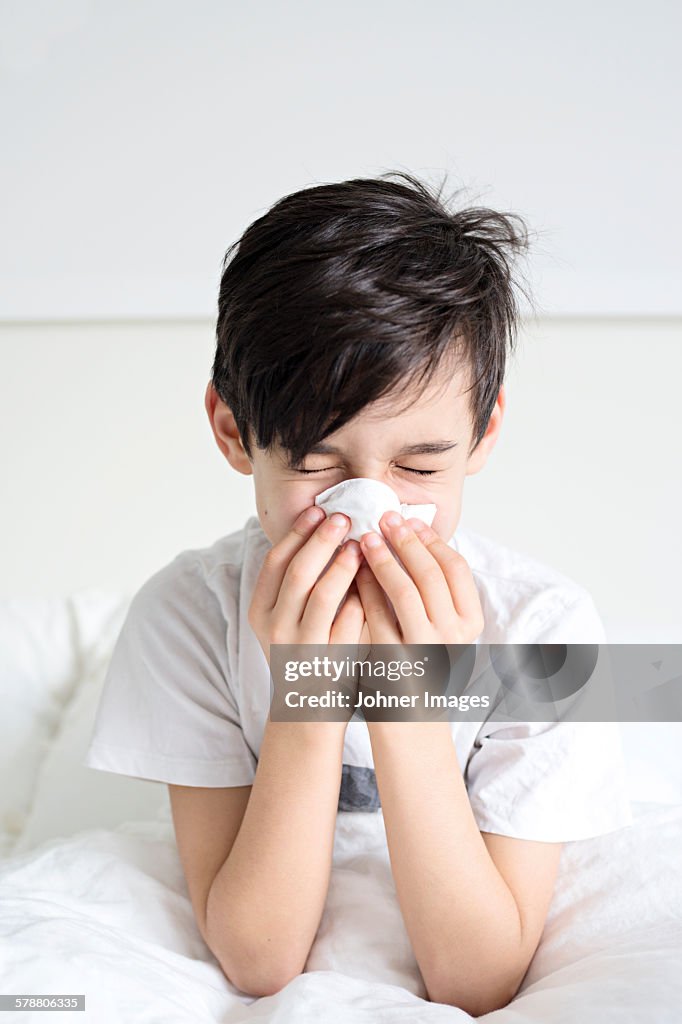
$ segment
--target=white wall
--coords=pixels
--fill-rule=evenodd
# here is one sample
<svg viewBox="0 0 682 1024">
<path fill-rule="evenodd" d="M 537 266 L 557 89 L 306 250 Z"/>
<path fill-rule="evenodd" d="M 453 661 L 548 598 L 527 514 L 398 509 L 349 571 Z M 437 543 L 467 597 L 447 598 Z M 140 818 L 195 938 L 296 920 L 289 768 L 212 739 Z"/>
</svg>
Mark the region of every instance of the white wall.
<svg viewBox="0 0 682 1024">
<path fill-rule="evenodd" d="M 2 513 L 0 596 L 61 594 L 86 586 L 132 593 L 147 577 L 185 548 L 202 546 L 235 529 L 255 512 L 251 479 L 232 471 L 215 444 L 202 403 L 213 355 L 213 322 L 189 323 L 22 325 L 0 327 L 0 506 Z M 678 527 L 682 495 L 679 452 L 679 381 L 682 374 L 682 320 L 558 320 L 525 323 L 507 381 L 508 404 L 502 435 L 483 472 L 466 480 L 462 524 L 534 555 L 590 588 L 613 642 L 682 643 L 681 550 Z"/>
<path fill-rule="evenodd" d="M 561 5 L 532 0 L 478 4 L 441 0 L 327 3 L 267 0 L 252 4 L 212 0 L 59 0 L 18 0 L 0 6 L 0 115 L 4 153 L 0 168 L 3 238 L 0 248 L 0 318 L 210 317 L 214 313 L 220 261 L 229 243 L 280 196 L 309 184 L 406 169 L 436 181 L 447 171 L 450 187 L 467 186 L 469 200 L 516 211 L 539 233 L 531 271 L 543 314 L 643 315 L 682 314 L 681 205 L 679 201 L 682 6 L 666 0 L 576 0 Z"/>
</svg>

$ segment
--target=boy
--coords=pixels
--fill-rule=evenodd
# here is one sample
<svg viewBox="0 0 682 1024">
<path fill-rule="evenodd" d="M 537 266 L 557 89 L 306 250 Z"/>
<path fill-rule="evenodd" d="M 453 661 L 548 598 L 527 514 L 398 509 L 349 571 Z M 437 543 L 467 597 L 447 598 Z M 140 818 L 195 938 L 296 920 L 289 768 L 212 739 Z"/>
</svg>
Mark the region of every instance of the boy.
<svg viewBox="0 0 682 1024">
<path fill-rule="evenodd" d="M 324 908 L 338 811 L 382 811 L 400 907 L 428 997 L 478 1015 L 505 1005 L 517 991 L 541 937 L 564 843 L 611 831 L 632 823 L 618 734 L 613 723 L 271 722 L 269 644 L 274 643 L 603 643 L 604 631 L 588 592 L 569 579 L 472 531 L 458 530 L 464 478 L 482 469 L 499 435 L 505 406 L 504 369 L 518 320 L 510 258 L 528 244 L 521 218 L 478 208 L 451 212 L 413 176 L 394 174 L 309 188 L 281 199 L 226 253 L 220 289 L 216 355 L 204 402 L 217 444 L 232 468 L 254 477 L 257 513 L 238 531 L 203 549 L 184 552 L 145 583 L 132 602 L 111 662 L 86 764 L 168 784 L 176 838 L 198 927 L 231 983 L 253 996 L 274 993 L 303 970 Z M 433 525 L 381 523 L 382 533 L 342 544 L 350 519 L 337 526 L 313 502 L 324 489 L 355 476 L 387 482 L 404 504 L 437 504 Z"/>
</svg>

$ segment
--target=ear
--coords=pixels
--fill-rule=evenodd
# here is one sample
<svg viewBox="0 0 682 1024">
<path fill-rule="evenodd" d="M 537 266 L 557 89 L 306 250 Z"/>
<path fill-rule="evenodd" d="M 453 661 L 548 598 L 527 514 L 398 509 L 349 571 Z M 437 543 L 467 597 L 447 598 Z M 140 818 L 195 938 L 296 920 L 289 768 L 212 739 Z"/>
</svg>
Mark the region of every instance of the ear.
<svg viewBox="0 0 682 1024">
<path fill-rule="evenodd" d="M 234 417 L 231 410 L 218 395 L 211 380 L 206 388 L 204 404 L 217 445 L 232 467 L 245 475 L 251 475 L 253 471 L 252 464 L 244 449 Z"/>
<path fill-rule="evenodd" d="M 490 417 L 485 433 L 467 461 L 466 475 L 472 475 L 480 471 L 485 464 L 498 439 L 506 406 L 506 395 L 504 385 L 501 385 L 496 402 Z"/>
</svg>

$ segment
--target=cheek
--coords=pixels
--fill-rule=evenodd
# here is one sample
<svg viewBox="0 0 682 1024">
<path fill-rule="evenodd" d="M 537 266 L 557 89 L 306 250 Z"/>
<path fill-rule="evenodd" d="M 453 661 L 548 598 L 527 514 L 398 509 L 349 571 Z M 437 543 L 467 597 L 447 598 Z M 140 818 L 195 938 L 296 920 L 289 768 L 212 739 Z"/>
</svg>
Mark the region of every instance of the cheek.
<svg viewBox="0 0 682 1024">
<path fill-rule="evenodd" d="M 437 510 L 432 526 L 435 532 L 445 541 L 449 541 L 456 529 L 461 513 L 461 494 L 457 493 L 454 497 L 450 497 L 447 502 L 439 502 Z"/>
<path fill-rule="evenodd" d="M 292 527 L 296 520 L 304 510 L 313 505 L 316 495 L 322 492 L 326 487 L 319 482 L 303 481 L 300 485 L 297 481 L 290 486 L 281 487 L 258 502 L 258 513 L 260 521 L 265 533 L 273 544 L 278 542 Z"/>
<path fill-rule="evenodd" d="M 338 480 L 330 479 L 323 480 L 319 478 L 313 477 L 294 482 L 288 487 L 285 496 L 287 509 L 291 516 L 292 521 L 302 512 L 315 504 L 315 498 Z"/>
</svg>

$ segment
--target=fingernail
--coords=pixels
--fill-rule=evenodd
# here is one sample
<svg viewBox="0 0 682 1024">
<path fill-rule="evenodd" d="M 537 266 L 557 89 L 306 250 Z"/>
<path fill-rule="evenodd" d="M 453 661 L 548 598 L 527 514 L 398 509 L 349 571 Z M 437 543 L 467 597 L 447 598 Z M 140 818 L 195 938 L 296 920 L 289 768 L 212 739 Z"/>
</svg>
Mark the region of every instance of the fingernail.
<svg viewBox="0 0 682 1024">
<path fill-rule="evenodd" d="M 415 532 L 421 532 L 426 529 L 426 525 L 423 521 L 416 519 L 409 519 L 408 523 Z"/>
<path fill-rule="evenodd" d="M 365 546 L 372 548 L 378 547 L 382 545 L 382 541 L 380 537 L 375 533 L 371 533 L 362 538 Z"/>
<path fill-rule="evenodd" d="M 318 506 L 307 509 L 303 516 L 303 522 L 307 523 L 312 525 L 321 521 L 326 515 L 323 509 Z"/>
<path fill-rule="evenodd" d="M 331 524 L 336 527 L 342 527 L 347 528 L 347 524 L 346 517 L 340 513 L 334 513 L 330 518 Z"/>
</svg>

